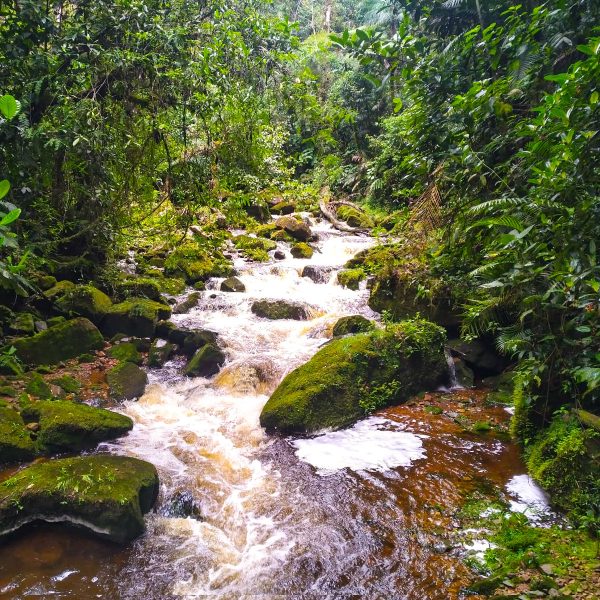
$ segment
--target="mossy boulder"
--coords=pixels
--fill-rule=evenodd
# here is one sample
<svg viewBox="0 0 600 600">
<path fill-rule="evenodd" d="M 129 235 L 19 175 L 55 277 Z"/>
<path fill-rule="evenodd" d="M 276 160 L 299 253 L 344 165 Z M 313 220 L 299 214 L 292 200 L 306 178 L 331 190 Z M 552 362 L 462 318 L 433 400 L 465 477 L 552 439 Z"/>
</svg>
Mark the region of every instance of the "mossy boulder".
<svg viewBox="0 0 600 600">
<path fill-rule="evenodd" d="M 201 293 L 197 291 L 191 293 L 181 302 L 176 305 L 173 310 L 173 314 L 184 314 L 190 312 L 193 308 L 197 306 L 199 301 L 201 297 Z"/>
<path fill-rule="evenodd" d="M 81 390 L 82 386 L 81 382 L 69 375 L 64 375 L 59 377 L 53 378 L 50 382 L 51 384 L 56 385 L 63 389 L 66 393 L 73 394 L 77 393 Z"/>
<path fill-rule="evenodd" d="M 171 309 L 168 305 L 143 298 L 130 298 L 118 304 L 113 305 L 105 317 L 102 327 L 106 335 L 111 336 L 121 333 L 143 337 L 153 337 L 156 325 L 161 320 L 168 319 L 171 315 Z"/>
<path fill-rule="evenodd" d="M 30 313 L 18 313 L 8 325 L 8 331 L 13 334 L 20 335 L 32 335 L 35 331 L 35 317 Z"/>
<path fill-rule="evenodd" d="M 291 216 L 283 216 L 276 220 L 275 225 L 294 239 L 301 242 L 306 242 L 313 236 L 309 226 L 303 221 L 297 219 Z"/>
<path fill-rule="evenodd" d="M 50 387 L 39 373 L 32 373 L 27 382 L 25 387 L 25 391 L 32 396 L 42 399 L 48 399 L 53 397 Z"/>
<path fill-rule="evenodd" d="M 152 344 L 148 356 L 148 366 L 153 367 L 162 367 L 167 361 L 173 353 L 175 349 L 175 345 L 167 341 L 159 339 L 155 339 Z"/>
<path fill-rule="evenodd" d="M 39 423 L 40 428 L 37 435 L 37 446 L 43 453 L 66 452 L 73 452 L 93 448 L 100 442 L 117 438 L 125 434 L 133 428 L 133 422 L 129 417 L 107 410 L 69 401 L 56 400 L 34 402 L 22 410 L 21 415 L 25 423 Z"/>
<path fill-rule="evenodd" d="M 294 213 L 296 210 L 296 205 L 290 202 L 282 201 L 272 206 L 270 210 L 272 214 L 279 215 L 288 215 Z"/>
<path fill-rule="evenodd" d="M 129 400 L 141 397 L 145 390 L 148 380 L 147 374 L 138 366 L 130 362 L 121 362 L 107 372 L 107 380 L 111 397 L 116 400 Z"/>
<path fill-rule="evenodd" d="M 370 229 L 374 227 L 374 221 L 365 213 L 352 207 L 341 205 L 336 212 L 338 218 L 346 222 L 350 227 L 366 229 Z"/>
<path fill-rule="evenodd" d="M 105 293 L 90 285 L 78 285 L 69 289 L 63 294 L 58 297 L 55 302 L 56 307 L 62 312 L 69 315 L 78 315 L 87 318 L 98 325 L 112 306 L 112 301 Z"/>
<path fill-rule="evenodd" d="M 299 320 L 308 320 L 310 317 L 310 310 L 308 306 L 297 302 L 293 302 L 282 300 L 263 300 L 255 301 L 251 306 L 251 311 L 259 317 L 274 320 L 288 319 Z"/>
<path fill-rule="evenodd" d="M 273 233 L 279 231 L 277 227 L 274 223 L 268 223 L 263 225 L 259 225 L 251 231 L 256 234 L 257 237 L 262 238 L 266 238 L 270 239 Z"/>
<path fill-rule="evenodd" d="M 7 463 L 27 461 L 33 459 L 35 452 L 35 446 L 26 427 L 19 413 L 11 408 L 4 407 L 0 407 L 0 464 Z"/>
<path fill-rule="evenodd" d="M 41 275 L 36 278 L 35 282 L 40 290 L 45 291 L 50 289 L 57 284 L 57 280 L 54 276 L 48 275 Z"/>
<path fill-rule="evenodd" d="M 292 246 L 290 251 L 293 257 L 299 259 L 310 259 L 313 255 L 314 252 L 311 246 L 304 242 L 299 242 Z"/>
<path fill-rule="evenodd" d="M 102 335 L 95 325 L 88 318 L 81 317 L 71 320 L 65 321 L 35 335 L 30 337 L 15 340 L 11 343 L 16 349 L 16 354 L 20 360 L 29 365 L 38 365 L 55 364 L 78 356 L 85 353 L 102 348 L 104 344 Z"/>
<path fill-rule="evenodd" d="M 308 362 L 287 375 L 266 404 L 260 416 L 261 425 L 271 432 L 286 434 L 306 434 L 329 428 L 337 428 L 350 425 L 372 411 L 390 405 L 402 403 L 421 391 L 434 387 L 445 373 L 447 368 L 444 352 L 445 332 L 439 327 L 422 319 L 403 322 L 387 329 L 335 339 L 323 348 Z"/>
<path fill-rule="evenodd" d="M 270 235 L 270 239 L 277 242 L 292 242 L 295 240 L 285 231 L 281 229 L 279 229 L 275 231 Z"/>
<path fill-rule="evenodd" d="M 352 334 L 368 332 L 374 330 L 376 327 L 373 321 L 367 319 L 361 315 L 353 315 L 351 316 L 343 317 L 338 320 L 334 326 L 332 332 L 334 337 L 339 337 Z"/>
<path fill-rule="evenodd" d="M 220 286 L 220 290 L 224 292 L 238 293 L 242 293 L 246 291 L 245 286 L 241 280 L 236 277 L 231 277 L 226 279 L 222 282 Z"/>
<path fill-rule="evenodd" d="M 49 300 L 53 302 L 57 300 L 63 296 L 66 292 L 75 288 L 76 286 L 74 283 L 68 280 L 63 280 L 58 282 L 53 286 L 43 292 L 43 295 Z"/>
<path fill-rule="evenodd" d="M 338 282 L 341 286 L 345 287 L 352 290 L 359 290 L 360 282 L 365 278 L 365 274 L 363 270 L 357 268 L 355 269 L 345 269 L 340 271 L 337 276 Z"/>
<path fill-rule="evenodd" d="M 269 239 L 244 235 L 240 235 L 233 238 L 233 242 L 236 248 L 242 252 L 249 259 L 259 262 L 265 262 L 269 260 L 268 252 L 275 249 L 277 247 L 276 243 Z"/>
<path fill-rule="evenodd" d="M 200 348 L 189 361 L 185 368 L 185 374 L 189 376 L 196 376 L 209 377 L 216 374 L 225 363 L 226 357 L 224 353 L 215 345 L 209 343 Z"/>
<path fill-rule="evenodd" d="M 144 298 L 156 301 L 161 301 L 161 287 L 158 282 L 154 279 L 143 277 L 136 278 L 128 278 L 118 282 L 115 286 L 116 298 L 122 301 L 132 297 L 139 298 Z"/>
<path fill-rule="evenodd" d="M 142 357 L 135 343 L 129 342 L 123 342 L 111 347 L 108 351 L 108 355 L 113 358 L 117 359 L 120 361 L 127 361 L 138 365 L 142 363 Z"/>
<path fill-rule="evenodd" d="M 98 536 L 125 545 L 145 530 L 143 515 L 151 509 L 158 495 L 159 480 L 155 467 L 149 463 L 129 457 L 97 455 L 93 456 L 53 460 L 33 465 L 20 471 L 0 484 L 0 535 L 5 535 L 33 521 L 66 522 L 86 529 Z"/>
<path fill-rule="evenodd" d="M 214 250 L 210 252 L 194 241 L 189 241 L 182 244 L 170 253 L 165 262 L 165 274 L 169 276 L 180 277 L 184 279 L 188 284 L 192 285 L 198 281 L 204 281 L 212 277 L 227 277 L 234 274 L 234 270 L 229 260 L 225 258 L 221 252 Z"/>
</svg>

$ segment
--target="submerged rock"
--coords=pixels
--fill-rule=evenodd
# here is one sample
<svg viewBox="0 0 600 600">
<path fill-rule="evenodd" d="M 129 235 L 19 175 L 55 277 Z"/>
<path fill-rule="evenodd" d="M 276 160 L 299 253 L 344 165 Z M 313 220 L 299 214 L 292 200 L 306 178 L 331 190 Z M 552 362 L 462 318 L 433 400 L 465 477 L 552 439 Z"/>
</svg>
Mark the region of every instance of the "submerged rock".
<svg viewBox="0 0 600 600">
<path fill-rule="evenodd" d="M 343 317 L 338 320 L 334 326 L 332 332 L 334 337 L 344 336 L 349 334 L 353 334 L 367 332 L 375 329 L 375 323 L 367 319 L 361 315 L 353 315 L 351 316 Z"/>
<path fill-rule="evenodd" d="M 33 465 L 20 471 L 0 484 L 0 535 L 5 535 L 33 521 L 66 522 L 86 529 L 98 536 L 124 545 L 142 534 L 145 528 L 143 514 L 149 511 L 155 503 L 158 494 L 159 480 L 155 467 L 149 463 L 129 457 L 97 455 L 93 456 L 53 460 Z"/>
<path fill-rule="evenodd" d="M 195 307 L 197 306 L 199 301 L 201 297 L 201 293 L 198 291 L 189 294 L 186 299 L 176 305 L 173 310 L 173 314 L 183 314 L 187 313 Z"/>
<path fill-rule="evenodd" d="M 198 376 L 209 377 L 217 373 L 226 360 L 226 356 L 218 347 L 211 343 L 209 343 L 200 348 L 189 361 L 185 368 L 185 374 L 189 376 Z"/>
<path fill-rule="evenodd" d="M 287 434 L 307 434 L 327 428 L 337 428 L 350 425 L 366 414 L 382 407 L 402 403 L 418 392 L 434 387 L 447 370 L 444 346 L 445 334 L 441 328 L 424 320 L 413 320 L 399 323 L 387 329 L 336 339 L 320 350 L 310 361 L 288 374 L 267 402 L 260 416 L 261 425 L 269 431 Z"/>
<path fill-rule="evenodd" d="M 102 327 L 107 336 L 112 336 L 121 333 L 143 337 L 153 337 L 156 326 L 159 320 L 168 319 L 171 315 L 171 308 L 167 305 L 143 298 L 131 298 L 123 302 L 113 305 L 105 317 Z"/>
<path fill-rule="evenodd" d="M 31 337 L 18 339 L 12 342 L 16 350 L 16 356 L 25 363 L 32 365 L 44 365 L 55 364 L 78 356 L 84 353 L 102 348 L 104 344 L 103 336 L 93 323 L 86 318 L 82 317 L 60 323 Z"/>
<path fill-rule="evenodd" d="M 31 460 L 35 454 L 35 446 L 25 425 L 19 413 L 11 408 L 0 407 L 0 464 L 25 461 Z"/>
<path fill-rule="evenodd" d="M 148 381 L 147 374 L 138 366 L 130 362 L 121 362 L 107 372 L 107 380 L 111 397 L 117 400 L 130 400 L 142 396 Z"/>
<path fill-rule="evenodd" d="M 27 406 L 20 414 L 25 423 L 39 423 L 39 429 L 36 444 L 41 452 L 46 453 L 73 451 L 78 451 L 94 447 L 100 442 L 117 438 L 125 434 L 133 428 L 133 422 L 129 417 L 107 410 L 73 402 L 58 400 L 54 401 L 40 401 Z"/>
<path fill-rule="evenodd" d="M 156 339 L 151 345 L 148 356 L 148 366 L 153 367 L 162 367 L 167 361 L 175 350 L 175 345 L 167 341 Z"/>
<path fill-rule="evenodd" d="M 251 307 L 251 311 L 257 316 L 273 320 L 285 319 L 302 320 L 308 320 L 310 317 L 309 307 L 304 304 L 282 300 L 263 300 L 254 302 Z"/>
<path fill-rule="evenodd" d="M 275 225 L 296 240 L 302 242 L 306 242 L 311 238 L 312 234 L 309 226 L 305 223 L 291 216 L 283 216 L 276 220 Z"/>
<path fill-rule="evenodd" d="M 220 290 L 224 292 L 236 292 L 241 293 L 246 291 L 245 286 L 241 280 L 236 277 L 231 277 L 226 279 L 222 282 L 220 286 Z"/>
</svg>

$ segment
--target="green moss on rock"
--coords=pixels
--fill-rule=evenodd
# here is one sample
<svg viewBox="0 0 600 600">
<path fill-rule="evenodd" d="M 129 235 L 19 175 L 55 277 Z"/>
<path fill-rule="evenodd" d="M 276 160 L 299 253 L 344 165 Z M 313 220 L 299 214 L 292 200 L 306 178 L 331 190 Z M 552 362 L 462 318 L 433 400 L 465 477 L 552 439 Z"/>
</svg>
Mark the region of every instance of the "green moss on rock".
<svg viewBox="0 0 600 600">
<path fill-rule="evenodd" d="M 343 317 L 338 320 L 334 326 L 332 332 L 334 337 L 339 337 L 351 334 L 362 333 L 371 331 L 376 328 L 374 322 L 367 319 L 361 315 L 353 315 L 351 316 Z"/>
<path fill-rule="evenodd" d="M 25 425 L 21 417 L 18 412 L 10 408 L 4 407 L 0 407 L 0 464 L 25 461 L 31 460 L 35 454 L 35 446 Z"/>
<path fill-rule="evenodd" d="M 39 373 L 32 373 L 27 382 L 25 387 L 25 391 L 29 394 L 35 397 L 42 399 L 48 399 L 53 397 L 50 387 Z"/>
<path fill-rule="evenodd" d="M 185 374 L 189 376 L 198 376 L 209 377 L 217 373 L 225 362 L 226 358 L 225 354 L 214 344 L 208 343 L 198 350 L 189 361 L 185 368 Z"/>
<path fill-rule="evenodd" d="M 155 279 L 140 277 L 136 278 L 128 278 L 118 282 L 115 286 L 115 290 L 118 300 L 124 300 L 131 297 L 144 298 L 156 301 L 161 301 L 161 289 L 159 284 Z"/>
<path fill-rule="evenodd" d="M 153 341 L 148 356 L 148 366 L 153 367 L 162 367 L 171 356 L 175 349 L 175 345 L 167 341 L 158 339 Z"/>
<path fill-rule="evenodd" d="M 35 365 L 53 364 L 76 357 L 84 353 L 102 348 L 104 344 L 102 335 L 93 323 L 84 317 L 80 317 L 54 326 L 31 337 L 18 339 L 11 344 L 16 348 L 16 356 L 26 364 Z"/>
<path fill-rule="evenodd" d="M 58 282 L 52 287 L 43 292 L 44 296 L 51 301 L 55 301 L 62 297 L 66 292 L 75 288 L 76 287 L 74 283 L 68 280 L 64 280 Z"/>
<path fill-rule="evenodd" d="M 129 362 L 121 362 L 107 372 L 107 380 L 111 397 L 117 400 L 128 400 L 142 396 L 145 390 L 148 380 L 146 373 L 138 366 Z"/>
<path fill-rule="evenodd" d="M 345 269 L 340 271 L 337 276 L 339 284 L 342 286 L 352 290 L 358 290 L 360 283 L 365 277 L 364 271 L 358 268 L 353 269 Z"/>
<path fill-rule="evenodd" d="M 86 449 L 95 447 L 100 442 L 120 437 L 132 429 L 133 423 L 129 417 L 107 410 L 73 402 L 57 400 L 55 401 L 41 401 L 33 403 L 22 410 L 21 416 L 26 423 L 35 422 L 40 426 L 37 439 L 37 446 L 44 453 L 80 451 Z"/>
<path fill-rule="evenodd" d="M 214 250 L 210 252 L 195 242 L 189 241 L 184 243 L 170 253 L 165 262 L 165 274 L 171 276 L 184 278 L 191 286 L 198 281 L 204 281 L 212 277 L 226 277 L 232 275 L 234 270 L 230 262 L 218 251 Z"/>
<path fill-rule="evenodd" d="M 374 227 L 374 222 L 367 214 L 349 206 L 341 205 L 336 212 L 338 218 L 346 222 L 351 227 L 367 229 L 370 229 Z"/>
<path fill-rule="evenodd" d="M 90 285 L 78 285 L 67 290 L 66 292 L 56 299 L 55 304 L 60 311 L 70 315 L 77 315 L 85 317 L 97 324 L 101 322 L 105 315 L 110 309 L 112 305 L 112 301 L 105 293 Z"/>
<path fill-rule="evenodd" d="M 233 242 L 236 248 L 242 252 L 249 259 L 260 262 L 265 262 L 269 260 L 268 252 L 275 249 L 277 247 L 276 243 L 266 238 L 254 237 L 246 235 L 240 235 L 233 238 Z"/>
<path fill-rule="evenodd" d="M 306 434 L 324 429 L 348 426 L 366 414 L 382 407 L 403 402 L 416 393 L 436 385 L 447 368 L 443 347 L 445 335 L 442 329 L 424 320 L 404 321 L 387 329 L 336 339 L 323 348 L 308 362 L 287 375 L 263 408 L 260 418 L 261 425 L 270 431 L 286 434 Z"/>
<path fill-rule="evenodd" d="M 131 298 L 118 304 L 113 305 L 107 314 L 103 322 L 103 329 L 107 336 L 112 336 L 118 333 L 121 333 L 143 337 L 153 337 L 156 325 L 159 320 L 168 319 L 171 315 L 171 308 L 167 305 L 143 298 Z"/>
<path fill-rule="evenodd" d="M 295 243 L 291 248 L 290 252 L 294 258 L 303 259 L 310 259 L 313 255 L 314 251 L 307 243 L 303 242 Z"/>
<path fill-rule="evenodd" d="M 32 521 L 40 520 L 68 522 L 87 529 L 94 534 L 118 543 L 126 544 L 141 534 L 145 529 L 143 515 L 151 509 L 157 498 L 159 482 L 155 467 L 147 462 L 128 457 L 98 455 L 94 456 L 53 460 L 33 465 L 19 472 L 0 484 L 0 535 L 9 533 Z"/>
<path fill-rule="evenodd" d="M 301 242 L 306 242 L 312 237 L 312 233 L 308 225 L 302 221 L 290 216 L 283 216 L 276 220 L 275 225 L 294 239 Z"/>
<path fill-rule="evenodd" d="M 246 291 L 245 285 L 241 280 L 236 277 L 231 277 L 226 279 L 221 283 L 220 288 L 221 291 L 235 293 L 242 293 Z"/>
<path fill-rule="evenodd" d="M 116 359 L 133 363 L 138 365 L 142 363 L 142 356 L 133 342 L 123 342 L 111 347 L 108 352 L 109 356 Z"/>
</svg>

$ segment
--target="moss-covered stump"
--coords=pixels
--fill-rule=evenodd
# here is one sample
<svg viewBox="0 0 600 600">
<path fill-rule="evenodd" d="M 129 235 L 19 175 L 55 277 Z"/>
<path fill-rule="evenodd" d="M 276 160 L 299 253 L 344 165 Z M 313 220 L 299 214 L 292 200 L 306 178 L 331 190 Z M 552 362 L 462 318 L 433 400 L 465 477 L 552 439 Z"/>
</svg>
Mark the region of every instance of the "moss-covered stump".
<svg viewBox="0 0 600 600">
<path fill-rule="evenodd" d="M 295 302 L 291 302 L 283 300 L 263 300 L 254 302 L 251 307 L 251 311 L 256 315 L 262 318 L 273 320 L 287 319 L 298 320 L 308 320 L 310 317 L 310 308 L 303 304 Z"/>
<path fill-rule="evenodd" d="M 371 331 L 375 329 L 375 323 L 367 319 L 361 315 L 353 315 L 351 316 L 343 317 L 338 320 L 334 326 L 332 332 L 334 337 L 339 337 L 351 334 L 362 333 Z"/>
<path fill-rule="evenodd" d="M 147 374 L 139 367 L 133 363 L 129 362 L 121 362 L 107 372 L 107 380 L 109 387 L 109 392 L 111 397 L 116 400 L 129 400 L 141 397 L 145 390 L 148 380 Z"/>
<path fill-rule="evenodd" d="M 220 290 L 224 292 L 238 293 L 242 293 L 246 291 L 245 285 L 241 280 L 236 277 L 231 277 L 226 279 L 222 282 L 220 286 Z"/>
<path fill-rule="evenodd" d="M 307 224 L 291 216 L 284 216 L 277 219 L 275 223 L 277 227 L 285 232 L 294 239 L 300 242 L 306 242 L 312 237 L 312 232 Z"/>
<path fill-rule="evenodd" d="M 167 361 L 175 350 L 175 345 L 167 341 L 159 339 L 155 339 L 152 344 L 148 356 L 148 367 L 162 367 Z"/>
<path fill-rule="evenodd" d="M 84 353 L 103 348 L 104 341 L 101 333 L 91 321 L 83 317 L 65 321 L 54 326 L 31 337 L 18 339 L 11 343 L 16 349 L 16 354 L 20 360 L 29 365 L 55 364 L 61 361 L 74 358 Z"/>
<path fill-rule="evenodd" d="M 184 370 L 185 374 L 189 376 L 196 376 L 209 377 L 216 374 L 224 364 L 226 359 L 225 355 L 216 345 L 209 343 L 200 348 L 189 361 Z"/>
<path fill-rule="evenodd" d="M 57 298 L 55 303 L 57 308 L 62 312 L 69 315 L 78 315 L 87 318 L 98 325 L 112 306 L 112 301 L 105 293 L 90 285 L 78 285 L 69 289 L 63 294 Z"/>
<path fill-rule="evenodd" d="M 0 464 L 7 463 L 27 461 L 32 459 L 35 454 L 35 447 L 29 432 L 26 428 L 21 416 L 18 412 L 10 408 L 0 407 Z"/>
<path fill-rule="evenodd" d="M 209 252 L 197 243 L 189 240 L 170 253 L 165 262 L 165 274 L 169 276 L 180 277 L 184 278 L 188 284 L 192 285 L 199 281 L 204 281 L 212 277 L 227 277 L 234 274 L 234 270 L 230 262 L 219 251 L 213 251 Z"/>
<path fill-rule="evenodd" d="M 110 348 L 107 354 L 111 357 L 122 361 L 131 362 L 138 365 L 142 363 L 142 356 L 133 342 L 122 342 Z"/>
<path fill-rule="evenodd" d="M 102 325 L 103 330 L 107 336 L 112 336 L 118 333 L 122 333 L 142 337 L 153 337 L 156 325 L 160 320 L 167 319 L 171 316 L 171 308 L 167 305 L 143 298 L 131 298 L 123 302 L 113 305 L 107 314 Z"/>
<path fill-rule="evenodd" d="M 95 447 L 100 442 L 117 438 L 122 436 L 132 429 L 133 423 L 129 417 L 107 410 L 73 402 L 57 400 L 35 402 L 22 410 L 21 417 L 25 423 L 39 423 L 36 444 L 40 452 L 46 454 L 57 452 L 74 452 Z"/>
<path fill-rule="evenodd" d="M 361 282 L 365 277 L 365 273 L 361 269 L 357 268 L 355 269 L 345 269 L 340 271 L 337 276 L 338 282 L 341 286 L 345 287 L 352 290 L 358 290 Z"/>
<path fill-rule="evenodd" d="M 122 301 L 132 297 L 143 298 L 156 301 L 161 301 L 161 288 L 158 282 L 154 279 L 142 277 L 136 278 L 128 278 L 118 282 L 115 286 L 115 291 L 117 299 Z"/>
<path fill-rule="evenodd" d="M 307 243 L 303 242 L 298 243 L 293 245 L 290 252 L 294 258 L 301 259 L 310 259 L 313 255 L 314 251 Z"/>
<path fill-rule="evenodd" d="M 265 262 L 269 260 L 268 252 L 275 249 L 277 247 L 276 243 L 266 238 L 254 237 L 246 235 L 238 235 L 233 240 L 235 247 L 243 253 L 249 259 L 259 262 Z"/>
<path fill-rule="evenodd" d="M 447 369 L 444 351 L 445 334 L 441 328 L 425 320 L 413 320 L 400 323 L 387 329 L 336 339 L 322 349 L 308 362 L 287 375 L 266 404 L 260 416 L 261 425 L 271 432 L 286 434 L 306 434 L 325 429 L 348 426 L 367 414 L 382 407 L 403 402 L 413 395 L 436 385 Z"/>
<path fill-rule="evenodd" d="M 98 455 L 94 456 L 53 460 L 33 465 L 19 472 L 0 484 L 0 535 L 5 535 L 33 521 L 66 522 L 86 529 L 98 536 L 125 545 L 145 531 L 143 515 L 151 509 L 157 498 L 159 482 L 155 467 L 149 463 L 134 458 L 117 456 Z"/>
</svg>

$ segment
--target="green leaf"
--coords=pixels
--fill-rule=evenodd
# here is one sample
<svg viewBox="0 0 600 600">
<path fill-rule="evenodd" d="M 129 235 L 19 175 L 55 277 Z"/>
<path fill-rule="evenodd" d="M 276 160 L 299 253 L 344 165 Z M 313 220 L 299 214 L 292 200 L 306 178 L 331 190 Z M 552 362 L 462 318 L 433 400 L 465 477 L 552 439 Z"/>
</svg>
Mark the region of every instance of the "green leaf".
<svg viewBox="0 0 600 600">
<path fill-rule="evenodd" d="M 590 104 L 593 105 L 597 104 L 600 97 L 600 95 L 598 91 L 593 91 L 590 97 Z"/>
<path fill-rule="evenodd" d="M 0 111 L 7 120 L 11 119 L 18 114 L 20 107 L 19 103 L 17 101 L 13 96 L 7 94 L 0 97 Z"/>
<path fill-rule="evenodd" d="M 21 209 L 20 208 L 16 208 L 16 209 L 11 210 L 8 214 L 4 215 L 0 221 L 0 226 L 4 226 L 8 225 L 18 219 L 21 213 Z"/>
<path fill-rule="evenodd" d="M 10 189 L 10 184 L 7 180 L 3 180 L 1 181 L 0 182 L 0 199 L 1 199 L 6 196 L 6 195 Z"/>
</svg>

